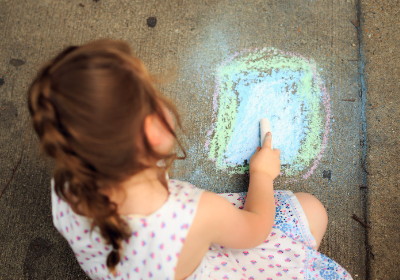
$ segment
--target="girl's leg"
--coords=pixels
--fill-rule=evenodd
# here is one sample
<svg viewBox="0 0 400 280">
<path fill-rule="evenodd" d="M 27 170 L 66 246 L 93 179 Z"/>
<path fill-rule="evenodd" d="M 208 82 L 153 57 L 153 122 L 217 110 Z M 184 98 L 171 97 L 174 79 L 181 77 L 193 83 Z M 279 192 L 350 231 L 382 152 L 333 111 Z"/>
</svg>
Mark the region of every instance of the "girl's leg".
<svg viewBox="0 0 400 280">
<path fill-rule="evenodd" d="M 316 197 L 311 194 L 302 192 L 295 193 L 295 195 L 299 201 L 306 215 L 307 219 L 309 223 L 310 230 L 312 234 L 316 240 L 317 244 L 316 251 L 319 247 L 327 228 L 328 222 L 328 217 L 326 209 L 323 205 Z"/>
</svg>

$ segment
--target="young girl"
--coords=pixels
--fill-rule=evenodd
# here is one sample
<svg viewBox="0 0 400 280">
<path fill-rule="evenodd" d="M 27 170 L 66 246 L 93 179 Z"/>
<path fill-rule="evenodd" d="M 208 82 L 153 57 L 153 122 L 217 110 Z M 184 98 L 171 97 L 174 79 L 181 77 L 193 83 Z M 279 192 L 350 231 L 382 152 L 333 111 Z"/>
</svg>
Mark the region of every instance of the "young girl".
<svg viewBox="0 0 400 280">
<path fill-rule="evenodd" d="M 326 230 L 327 220 L 326 211 L 320 202 L 311 195 L 303 193 L 294 194 L 290 191 L 273 191 L 273 181 L 280 172 L 279 150 L 271 149 L 271 134 L 267 134 L 265 144 L 255 152 L 250 161 L 250 181 L 247 193 L 215 194 L 198 188 L 187 182 L 167 179 L 167 171 L 176 157 L 175 145 L 181 146 L 175 134 L 176 125 L 181 126 L 175 106 L 156 90 L 151 77 L 140 60 L 132 56 L 130 48 L 124 41 L 102 39 L 79 46 L 68 47 L 41 69 L 29 89 L 28 105 L 43 151 L 55 160 L 54 174 L 51 181 L 53 222 L 56 228 L 67 239 L 85 273 L 93 279 L 307 279 L 351 279 L 350 275 L 334 261 L 316 251 Z"/>
</svg>

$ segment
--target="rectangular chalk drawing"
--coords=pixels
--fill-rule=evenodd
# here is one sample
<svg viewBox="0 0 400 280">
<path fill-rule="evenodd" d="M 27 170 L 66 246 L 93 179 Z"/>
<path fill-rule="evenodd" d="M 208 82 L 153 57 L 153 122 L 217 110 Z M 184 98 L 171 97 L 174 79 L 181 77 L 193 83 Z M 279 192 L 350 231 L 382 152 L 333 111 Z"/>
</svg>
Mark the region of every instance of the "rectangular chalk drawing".
<svg viewBox="0 0 400 280">
<path fill-rule="evenodd" d="M 267 118 L 271 121 L 271 125 L 274 141 L 274 147 L 281 150 L 282 174 L 290 178 L 308 178 L 317 167 L 327 145 L 331 114 L 330 105 L 330 96 L 319 75 L 314 61 L 297 54 L 281 51 L 274 48 L 248 49 L 236 53 L 220 64 L 217 68 L 215 80 L 216 82 L 213 99 L 213 121 L 211 129 L 208 131 L 205 146 L 209 159 L 215 162 L 216 168 L 229 174 L 245 174 L 249 168 L 248 162 L 260 142 L 259 122 L 260 118 Z"/>
</svg>

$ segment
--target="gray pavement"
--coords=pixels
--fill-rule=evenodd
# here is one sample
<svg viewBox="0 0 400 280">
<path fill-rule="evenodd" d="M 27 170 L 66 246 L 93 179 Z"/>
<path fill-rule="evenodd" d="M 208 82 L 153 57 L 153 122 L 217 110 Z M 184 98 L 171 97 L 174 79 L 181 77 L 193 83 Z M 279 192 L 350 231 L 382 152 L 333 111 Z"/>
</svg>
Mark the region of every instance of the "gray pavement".
<svg viewBox="0 0 400 280">
<path fill-rule="evenodd" d="M 329 212 L 329 226 L 320 251 L 341 264 L 357 279 L 400 279 L 398 267 L 398 242 L 391 243 L 397 232 L 399 171 L 398 159 L 399 143 L 394 136 L 399 134 L 398 55 L 398 1 L 358 1 L 354 0 L 328 1 L 307 0 L 295 1 L 127 1 L 53 1 L 0 0 L 0 141 L 1 145 L 0 184 L 0 279 L 86 279 L 67 244 L 52 226 L 49 193 L 51 163 L 44 160 L 39 153 L 37 140 L 30 125 L 26 103 L 26 90 L 39 66 L 66 46 L 104 37 L 127 40 L 152 73 L 165 77 L 160 87 L 176 104 L 181 114 L 185 131 L 181 136 L 188 152 L 188 159 L 175 164 L 170 176 L 190 181 L 200 187 L 217 192 L 246 191 L 247 176 L 244 171 L 249 152 L 257 143 L 257 121 L 264 112 L 254 112 L 245 104 L 266 104 L 267 116 L 273 120 L 274 145 L 283 151 L 283 176 L 277 180 L 275 189 L 310 192 L 320 199 Z M 264 90 L 263 85 L 275 84 L 271 91 Z M 233 110 L 229 110 L 231 104 L 236 104 Z"/>
<path fill-rule="evenodd" d="M 369 261 L 371 279 L 400 279 L 400 244 L 397 240 L 400 230 L 398 221 L 400 216 L 400 200 L 399 196 L 400 184 L 400 167 L 399 163 L 400 147 L 399 135 L 400 131 L 400 112 L 399 108 L 400 100 L 400 59 L 399 52 L 400 20 L 399 22 L 400 6 L 400 1 L 376 1 L 368 0 L 362 2 L 361 8 L 362 14 L 362 43 L 365 60 L 365 72 L 367 96 L 365 107 L 367 122 L 367 130 L 368 146 L 366 155 L 366 164 L 368 172 L 367 189 L 368 195 L 367 216 L 370 228 L 368 229 Z"/>
</svg>

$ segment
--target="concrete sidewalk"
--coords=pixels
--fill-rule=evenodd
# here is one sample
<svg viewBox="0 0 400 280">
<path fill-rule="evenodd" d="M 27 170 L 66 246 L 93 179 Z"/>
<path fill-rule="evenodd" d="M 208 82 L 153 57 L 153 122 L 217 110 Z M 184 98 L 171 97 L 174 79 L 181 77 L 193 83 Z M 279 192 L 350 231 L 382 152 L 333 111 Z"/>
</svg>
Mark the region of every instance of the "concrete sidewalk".
<svg viewBox="0 0 400 280">
<path fill-rule="evenodd" d="M 400 230 L 400 226 L 398 222 L 400 215 L 400 200 L 399 196 L 400 184 L 400 143 L 399 139 L 400 129 L 400 60 L 399 51 L 400 23 L 399 19 L 400 9 L 400 1 L 375 1 L 367 0 L 361 2 L 362 15 L 360 28 L 362 41 L 362 51 L 365 61 L 365 83 L 367 94 L 367 99 L 365 103 L 365 109 L 367 120 L 367 128 L 368 148 L 366 152 L 366 165 L 368 172 L 367 192 L 368 196 L 367 217 L 369 224 L 368 232 L 370 279 L 400 279 L 400 244 L 397 240 Z"/>
<path fill-rule="evenodd" d="M 245 102 L 260 102 L 248 98 L 248 94 L 273 81 L 280 81 L 268 97 L 274 97 L 274 109 L 285 112 L 289 119 L 275 119 L 274 124 L 290 124 L 287 120 L 302 119 L 319 125 L 309 126 L 303 142 L 282 145 L 285 139 L 292 139 L 279 126 L 275 128 L 278 141 L 274 144 L 282 150 L 285 163 L 284 174 L 277 182 L 275 188 L 314 193 L 328 209 L 329 226 L 320 250 L 346 268 L 355 279 L 400 279 L 398 260 L 399 242 L 392 243 L 392 236 L 398 236 L 399 199 L 397 193 L 399 182 L 399 141 L 394 136 L 399 134 L 399 95 L 396 91 L 399 85 L 398 26 L 398 1 L 338 1 L 206 1 L 130 1 L 100 0 L 46 1 L 1 0 L 0 5 L 0 120 L 1 165 L 0 170 L 0 279 L 86 279 L 68 246 L 52 226 L 49 193 L 50 167 L 38 154 L 38 143 L 31 127 L 26 104 L 26 90 L 39 66 L 66 46 L 104 37 L 127 40 L 152 73 L 169 77 L 168 82 L 160 86 L 166 95 L 175 101 L 181 114 L 186 133 L 182 135 L 188 151 L 188 160 L 176 164 L 171 175 L 216 192 L 246 191 L 245 161 L 249 153 L 238 144 L 243 134 L 239 128 L 231 130 L 223 117 L 236 118 L 252 132 L 255 124 L 242 111 L 246 112 Z M 222 101 L 235 91 L 240 98 L 233 116 Z M 302 115 L 295 115 L 300 100 L 306 108 L 318 108 Z M 300 89 L 306 75 L 312 75 L 312 87 Z M 280 99 L 276 92 L 292 91 L 292 99 Z M 242 80 L 226 80 L 223 74 L 234 69 L 233 76 Z M 301 154 L 302 161 L 295 161 L 295 151 Z M 244 79 L 253 81 L 253 86 L 240 82 Z M 253 134 L 249 146 L 257 145 Z M 255 73 L 261 77 L 257 80 L 248 73 Z M 288 131 L 297 131 L 298 126 L 293 125 Z M 265 64 L 253 64 L 256 58 Z M 315 143 L 306 135 L 314 135 Z M 302 97 L 303 91 L 311 94 Z"/>
</svg>

